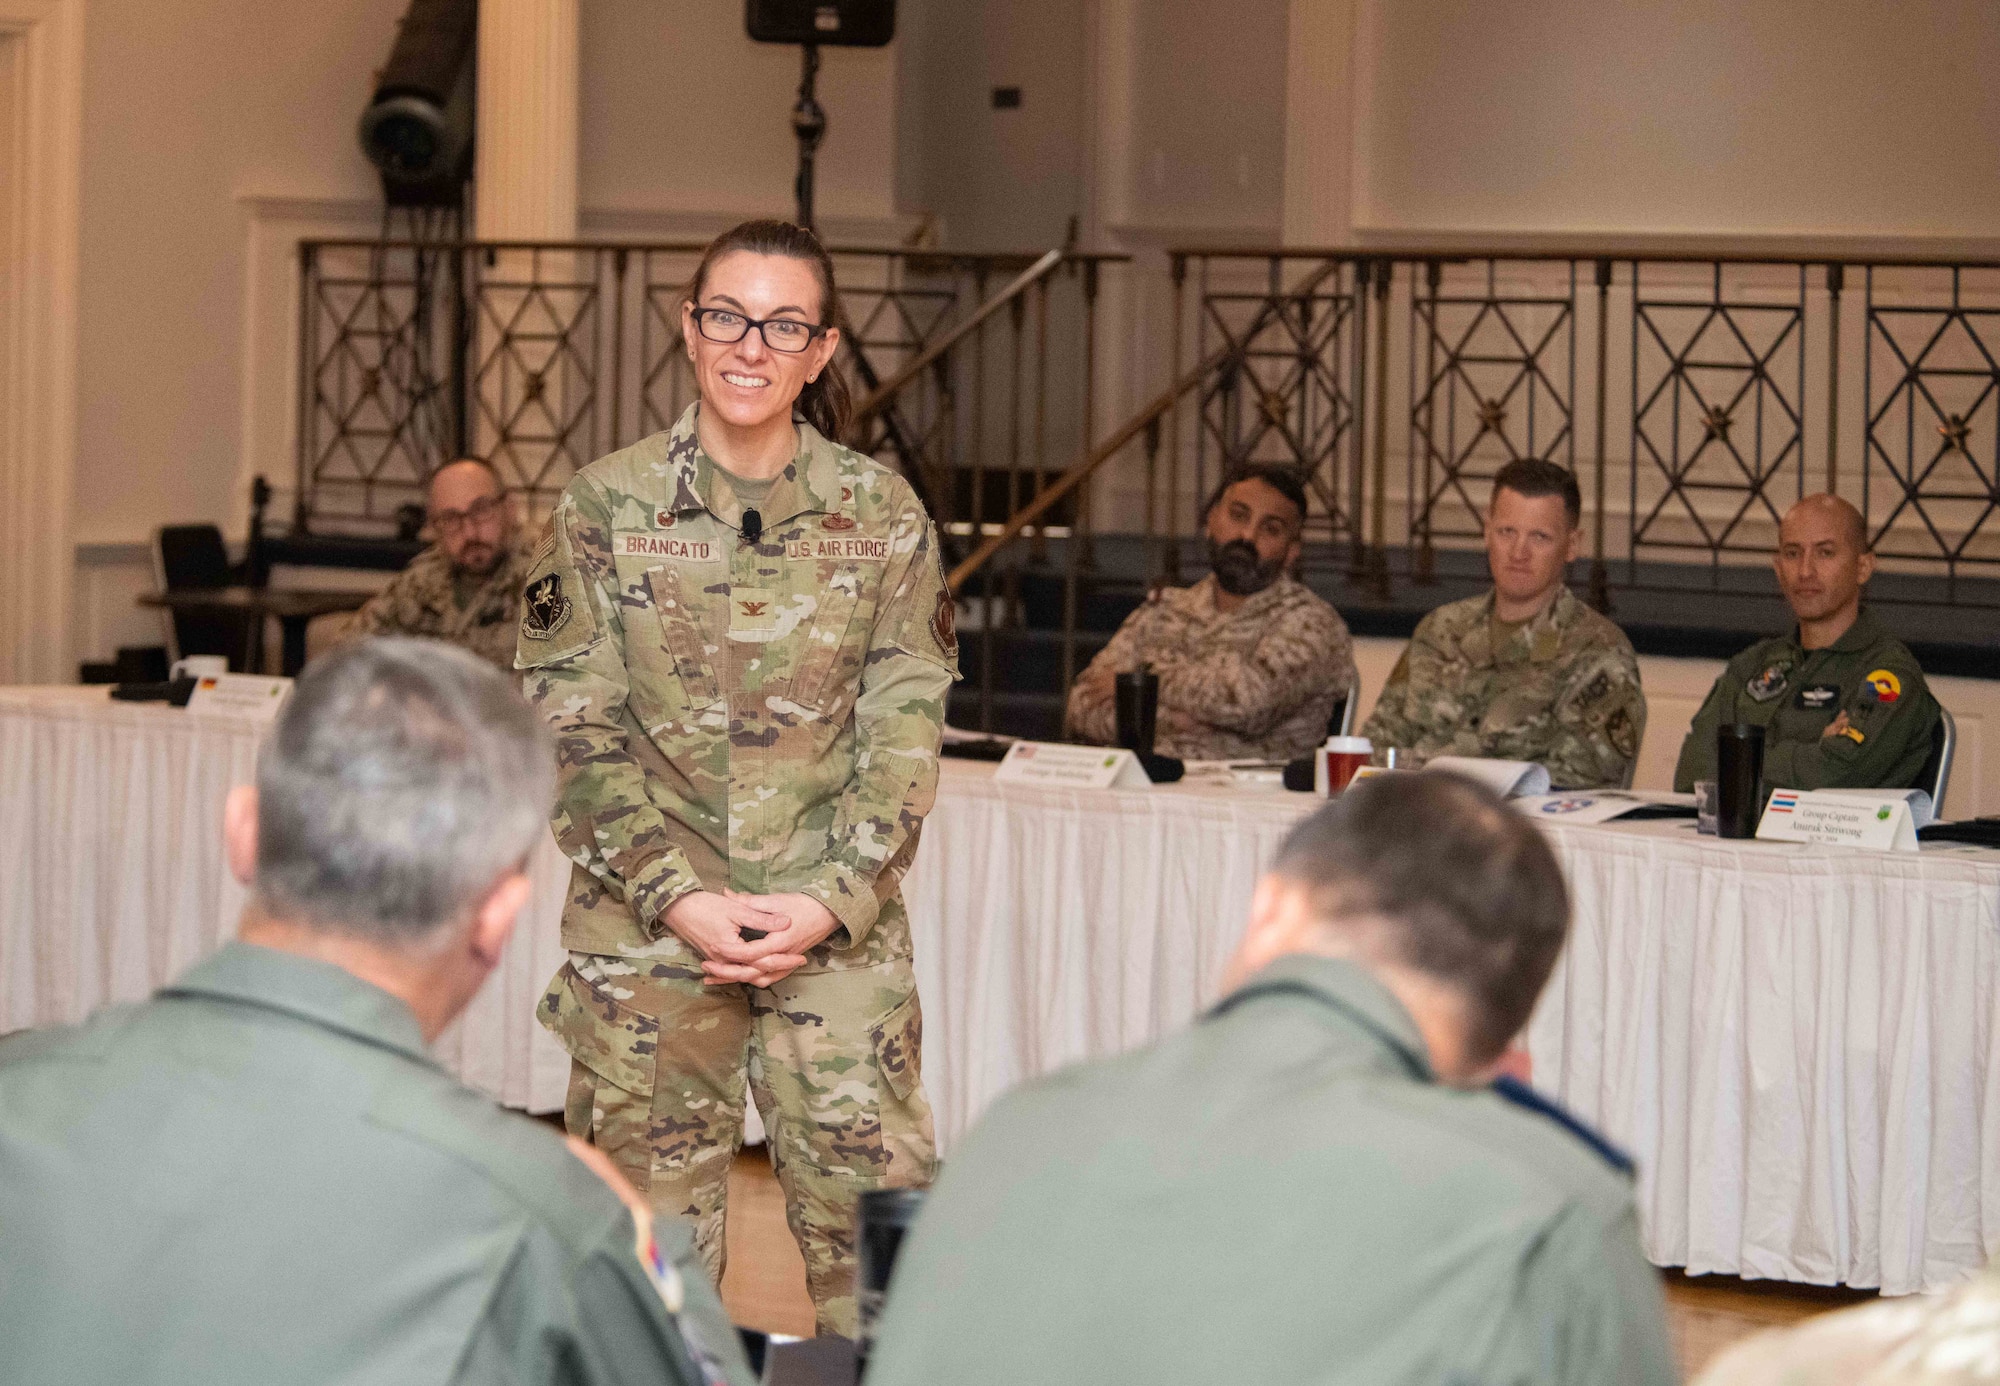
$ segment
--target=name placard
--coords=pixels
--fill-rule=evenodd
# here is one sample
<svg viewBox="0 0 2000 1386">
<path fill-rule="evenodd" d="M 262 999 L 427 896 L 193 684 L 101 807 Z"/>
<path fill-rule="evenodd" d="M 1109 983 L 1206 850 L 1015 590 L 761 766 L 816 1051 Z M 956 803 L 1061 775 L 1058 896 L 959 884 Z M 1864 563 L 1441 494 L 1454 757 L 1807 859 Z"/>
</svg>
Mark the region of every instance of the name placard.
<svg viewBox="0 0 2000 1386">
<path fill-rule="evenodd" d="M 1147 788 L 1152 783 L 1134 754 L 1127 749 L 1023 741 L 1013 744 L 994 775 L 999 782 L 1075 788 Z"/>
<path fill-rule="evenodd" d="M 1804 791 L 1773 789 L 1755 835 L 1762 840 L 1856 846 L 1875 850 L 1918 851 L 1910 790 L 1879 791 L 1841 790 Z"/>
<path fill-rule="evenodd" d="M 200 677 L 188 701 L 187 711 L 202 715 L 223 716 L 265 723 L 274 721 L 293 685 L 293 679 L 228 673 Z"/>
</svg>

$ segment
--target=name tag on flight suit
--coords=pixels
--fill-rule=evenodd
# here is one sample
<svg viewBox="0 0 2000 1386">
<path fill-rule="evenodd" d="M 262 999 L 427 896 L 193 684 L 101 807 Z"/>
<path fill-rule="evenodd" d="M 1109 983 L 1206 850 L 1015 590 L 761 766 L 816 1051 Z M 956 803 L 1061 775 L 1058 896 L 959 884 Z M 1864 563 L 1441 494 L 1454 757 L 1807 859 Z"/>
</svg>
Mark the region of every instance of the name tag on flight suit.
<svg viewBox="0 0 2000 1386">
<path fill-rule="evenodd" d="M 1803 687 L 1797 693 L 1796 706 L 1802 710 L 1826 710 L 1836 705 L 1840 696 L 1839 686 L 1823 684 Z"/>
</svg>

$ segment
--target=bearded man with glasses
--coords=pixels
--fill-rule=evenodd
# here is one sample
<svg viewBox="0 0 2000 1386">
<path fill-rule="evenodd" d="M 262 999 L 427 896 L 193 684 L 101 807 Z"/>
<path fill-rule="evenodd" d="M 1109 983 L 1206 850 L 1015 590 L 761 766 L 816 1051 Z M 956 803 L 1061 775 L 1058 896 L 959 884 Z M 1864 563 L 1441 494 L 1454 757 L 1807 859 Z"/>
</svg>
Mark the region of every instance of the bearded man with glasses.
<svg viewBox="0 0 2000 1386">
<path fill-rule="evenodd" d="M 434 472 L 427 496 L 427 535 L 432 543 L 357 614 L 349 633 L 353 638 L 389 634 L 431 638 L 457 645 L 512 673 L 524 582 L 532 554 L 520 541 L 515 513 L 497 470 L 483 458 L 465 456 Z"/>
</svg>

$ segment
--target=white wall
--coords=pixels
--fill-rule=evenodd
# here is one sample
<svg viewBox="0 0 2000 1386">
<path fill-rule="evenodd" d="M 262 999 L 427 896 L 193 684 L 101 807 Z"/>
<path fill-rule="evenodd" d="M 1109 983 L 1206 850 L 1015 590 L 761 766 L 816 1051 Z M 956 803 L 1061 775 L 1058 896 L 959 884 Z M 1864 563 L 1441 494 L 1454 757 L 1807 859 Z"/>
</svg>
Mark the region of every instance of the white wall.
<svg viewBox="0 0 2000 1386">
<path fill-rule="evenodd" d="M 1989 174 L 2000 161 L 2000 90 L 1989 78 L 2000 58 L 2000 8 L 1985 0 L 1757 0 L 1426 0 L 1421 5 L 1359 0 L 1355 220 L 1360 229 L 1383 231 L 1991 237 L 2000 221 L 2000 187 Z"/>
</svg>

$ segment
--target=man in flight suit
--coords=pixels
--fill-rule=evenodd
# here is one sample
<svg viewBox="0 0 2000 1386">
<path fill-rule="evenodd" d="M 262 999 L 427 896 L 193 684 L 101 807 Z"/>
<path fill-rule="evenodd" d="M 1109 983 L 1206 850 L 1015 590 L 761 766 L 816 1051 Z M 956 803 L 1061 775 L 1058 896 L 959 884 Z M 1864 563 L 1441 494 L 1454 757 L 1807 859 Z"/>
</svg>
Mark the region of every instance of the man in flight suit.
<svg viewBox="0 0 2000 1386">
<path fill-rule="evenodd" d="M 1766 727 L 1763 773 L 1764 788 L 1904 788 L 1913 784 L 1929 755 L 1939 712 L 1914 656 L 1861 602 L 1875 564 L 1861 515 L 1850 503 L 1829 493 L 1801 499 L 1783 518 L 1774 565 L 1778 582 L 1798 622 L 1794 632 L 1760 642 L 1731 660 L 1696 715 L 1680 752 L 1674 782 L 1679 791 L 1715 777 L 1718 727 L 1742 722 Z"/>
<path fill-rule="evenodd" d="M 901 1253 L 870 1368 L 869 1386 L 1299 1382 L 1386 1386 L 1463 1382 L 1652 1386 L 1677 1381 L 1657 1275 L 1641 1256 L 1630 1177 L 1549 1112 L 1514 1105 L 1484 1085 L 1540 994 L 1565 937 L 1569 909 L 1561 871 L 1536 827 L 1480 785 L 1434 773 L 1366 779 L 1295 829 L 1257 889 L 1225 998 L 1193 1027 L 1133 1054 L 1073 1067 L 1005 1096 L 953 1154 Z"/>
<path fill-rule="evenodd" d="M 80 1027 L 31 1032 L 0 1044 L 0 1380 L 95 1386 L 368 1382 L 708 1386 L 754 1380 L 684 1226 L 651 1218 L 606 1164 L 588 1168 L 547 1127 L 501 1110 L 442 1071 L 427 1046 L 469 1002 L 497 962 L 531 888 L 523 864 L 545 829 L 553 778 L 550 740 L 506 678 L 468 653 L 431 641 L 379 638 L 333 653 L 307 669 L 260 751 L 256 784 L 231 791 L 223 822 L 229 868 L 251 893 L 236 940 L 140 1005 L 108 1008 Z"/>
</svg>

